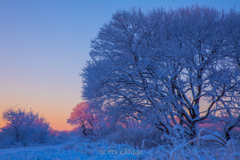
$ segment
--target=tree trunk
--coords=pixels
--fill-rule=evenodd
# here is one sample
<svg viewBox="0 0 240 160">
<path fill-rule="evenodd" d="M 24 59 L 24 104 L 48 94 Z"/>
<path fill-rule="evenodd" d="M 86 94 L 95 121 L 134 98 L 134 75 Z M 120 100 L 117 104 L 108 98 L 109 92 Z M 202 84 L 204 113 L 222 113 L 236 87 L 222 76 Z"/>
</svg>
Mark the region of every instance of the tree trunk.
<svg viewBox="0 0 240 160">
<path fill-rule="evenodd" d="M 191 123 L 190 126 L 190 133 L 191 131 L 190 135 L 191 140 L 192 139 L 196 137 L 196 123 Z"/>
<path fill-rule="evenodd" d="M 230 135 L 230 131 L 237 125 L 233 125 L 231 126 L 227 128 L 226 127 L 225 133 L 225 137 L 227 141 L 231 139 Z"/>
<path fill-rule="evenodd" d="M 19 142 L 19 136 L 17 131 L 16 137 L 16 141 Z"/>
<path fill-rule="evenodd" d="M 227 141 L 231 139 L 230 134 L 230 132 L 228 128 L 225 132 L 225 137 Z"/>
</svg>

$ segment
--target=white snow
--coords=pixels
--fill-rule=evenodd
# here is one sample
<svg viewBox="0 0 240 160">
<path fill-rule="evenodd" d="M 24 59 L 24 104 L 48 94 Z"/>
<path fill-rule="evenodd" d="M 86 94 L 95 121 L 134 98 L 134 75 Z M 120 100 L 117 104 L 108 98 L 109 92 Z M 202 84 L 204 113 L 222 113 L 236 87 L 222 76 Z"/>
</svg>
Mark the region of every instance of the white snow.
<svg viewBox="0 0 240 160">
<path fill-rule="evenodd" d="M 103 145 L 104 144 L 91 143 L 71 142 L 67 142 L 67 143 L 59 145 L 46 146 L 26 147 L 6 149 L 0 149 L 0 159 L 3 160 L 43 160 L 47 159 L 54 160 L 83 160 L 90 159 L 88 160 L 109 159 L 114 159 L 118 160 L 130 158 L 133 159 L 137 159 L 142 156 L 143 151 L 131 148 L 129 146 L 125 145 L 111 145 L 107 144 Z"/>
</svg>

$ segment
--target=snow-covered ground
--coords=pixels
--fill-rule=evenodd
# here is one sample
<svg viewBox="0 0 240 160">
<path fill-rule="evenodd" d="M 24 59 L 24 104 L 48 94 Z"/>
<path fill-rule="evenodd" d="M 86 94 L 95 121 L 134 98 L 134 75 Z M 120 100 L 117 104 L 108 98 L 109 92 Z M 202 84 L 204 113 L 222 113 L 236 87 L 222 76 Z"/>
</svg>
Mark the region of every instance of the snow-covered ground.
<svg viewBox="0 0 240 160">
<path fill-rule="evenodd" d="M 163 146 L 159 146 L 148 150 L 146 149 L 144 150 L 133 148 L 126 144 L 119 144 L 109 143 L 105 141 L 91 143 L 89 139 L 81 140 L 83 139 L 73 139 L 59 145 L 43 146 L 26 147 L 6 149 L 0 149 L 0 160 L 102 160 L 112 160 L 110 159 L 119 160 L 126 160 L 124 159 L 133 160 L 143 160 L 148 159 L 157 160 L 165 160 L 169 159 L 176 160 L 178 159 L 185 160 L 205 159 L 214 160 L 237 159 L 240 158 L 240 146 L 239 141 L 235 141 L 235 143 L 228 143 L 225 146 L 216 142 L 220 140 L 216 139 L 214 143 L 212 142 L 201 142 L 200 145 L 194 145 L 192 146 L 185 143 L 185 145 L 177 145 L 174 147 L 169 145 Z M 204 137 L 203 135 L 202 141 Z"/>
<path fill-rule="evenodd" d="M 125 159 L 145 159 L 143 156 L 143 151 L 141 150 L 134 149 L 126 145 L 110 145 L 106 144 L 88 143 L 75 142 L 72 142 L 63 144 L 59 145 L 45 146 L 25 147 L 8 149 L 0 149 L 0 159 L 3 160 L 43 160 L 47 159 L 54 160 L 65 160 L 63 159 L 72 160 L 83 160 L 90 159 L 88 160 L 109 159 L 114 159 L 118 160 Z"/>
</svg>

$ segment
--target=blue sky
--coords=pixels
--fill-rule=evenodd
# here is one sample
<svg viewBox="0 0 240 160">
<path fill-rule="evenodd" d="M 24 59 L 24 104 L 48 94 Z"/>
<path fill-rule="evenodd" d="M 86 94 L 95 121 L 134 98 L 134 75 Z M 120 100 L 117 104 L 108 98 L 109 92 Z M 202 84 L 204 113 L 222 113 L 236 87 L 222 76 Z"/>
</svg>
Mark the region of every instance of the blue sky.
<svg viewBox="0 0 240 160">
<path fill-rule="evenodd" d="M 219 9 L 229 10 L 232 7 L 239 11 L 240 9 L 240 0 L 205 0 L 201 1 L 191 0 L 171 0 L 167 1 L 159 0 L 72 0 L 14 0 L 1 0 L 0 3 L 0 112 L 8 107 L 13 107 L 17 105 L 22 108 L 31 108 L 42 115 L 49 121 L 52 128 L 62 130 L 72 128 L 65 122 L 70 115 L 71 110 L 81 101 L 81 78 L 79 74 L 86 62 L 90 58 L 88 54 L 90 50 L 90 41 L 97 36 L 98 31 L 102 25 L 110 20 L 112 14 L 121 9 L 130 9 L 133 7 L 139 7 L 145 10 L 151 9 L 155 7 L 163 7 L 167 9 L 170 7 L 175 8 L 182 6 L 188 6 L 192 4 L 207 5 L 213 6 Z M 0 119 L 0 127 L 5 124 Z"/>
</svg>

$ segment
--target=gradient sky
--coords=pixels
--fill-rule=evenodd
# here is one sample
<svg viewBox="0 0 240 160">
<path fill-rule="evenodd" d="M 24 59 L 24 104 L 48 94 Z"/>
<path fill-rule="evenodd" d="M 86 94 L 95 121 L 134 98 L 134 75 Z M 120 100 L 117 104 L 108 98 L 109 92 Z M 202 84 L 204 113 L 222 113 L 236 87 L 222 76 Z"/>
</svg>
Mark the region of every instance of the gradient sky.
<svg viewBox="0 0 240 160">
<path fill-rule="evenodd" d="M 223 9 L 228 10 L 232 7 L 239 11 L 240 9 L 240 0 L 204 0 L 200 1 L 192 0 L 94 0 L 34 0 L 0 0 L 0 114 L 5 108 L 17 106 L 21 108 L 31 109 L 43 116 L 50 122 L 50 126 L 54 129 L 61 130 L 69 130 L 73 128 L 66 123 L 66 119 L 70 117 L 70 113 L 75 106 L 82 101 L 81 96 L 81 78 L 79 74 L 86 63 L 90 58 L 88 54 L 90 50 L 90 41 L 97 36 L 98 30 L 102 25 L 110 20 L 112 14 L 121 9 L 130 9 L 133 7 L 140 7 L 144 10 L 152 9 L 154 7 L 175 8 L 181 6 L 188 6 L 196 3 L 214 6 L 218 9 Z M 1 118 L 0 123 L 0 127 L 5 125 Z"/>
</svg>

